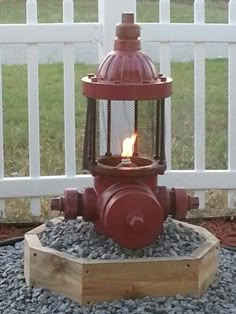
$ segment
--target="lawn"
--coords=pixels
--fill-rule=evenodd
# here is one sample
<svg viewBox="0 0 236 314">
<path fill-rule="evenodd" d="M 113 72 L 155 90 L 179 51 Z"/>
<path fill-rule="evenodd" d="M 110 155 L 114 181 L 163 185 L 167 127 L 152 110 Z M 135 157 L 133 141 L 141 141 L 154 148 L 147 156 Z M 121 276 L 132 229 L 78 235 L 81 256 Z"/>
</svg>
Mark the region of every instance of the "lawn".
<svg viewBox="0 0 236 314">
<path fill-rule="evenodd" d="M 12 66 L 3 66 L 3 88 L 5 155 L 5 176 L 24 176 L 29 174 L 28 163 L 28 133 L 27 110 L 27 70 L 25 65 L 16 65 Z M 63 117 L 63 65 L 59 64 L 39 65 L 40 99 L 40 133 L 41 155 L 41 175 L 53 175 L 64 174 L 64 140 Z M 208 169 L 227 169 L 227 60 L 206 60 L 206 67 L 206 165 Z M 174 80 L 174 92 L 172 98 L 172 168 L 177 169 L 193 169 L 193 62 L 183 63 L 173 62 L 172 67 L 172 76 Z M 76 106 L 76 129 L 77 159 L 77 172 L 81 173 L 81 165 L 83 134 L 85 118 L 85 100 L 81 93 L 80 78 L 87 73 L 94 71 L 96 66 L 92 65 L 75 64 Z M 28 212 L 24 206 L 27 202 L 23 200 L 8 201 L 10 216 L 22 209 L 24 213 L 23 217 L 27 218 Z M 14 211 L 10 210 L 14 207 Z"/>
<path fill-rule="evenodd" d="M 29 174 L 28 163 L 27 78 L 27 69 L 25 65 L 16 65 L 12 66 L 3 66 L 3 86 L 5 157 L 5 176 L 24 176 Z M 63 64 L 58 64 L 39 65 L 40 129 L 41 161 L 41 175 L 53 175 L 64 174 L 64 142 L 63 109 Z M 208 169 L 227 169 L 227 60 L 206 60 L 206 165 Z M 172 169 L 193 169 L 193 69 L 193 62 L 181 63 L 173 62 L 172 67 L 172 76 L 174 80 L 174 93 L 172 97 Z M 96 65 L 75 64 L 76 114 L 77 172 L 81 173 L 82 144 L 83 140 L 82 136 L 85 119 L 85 100 L 81 93 L 80 78 L 90 72 L 95 71 Z M 25 23 L 25 0 L 1 0 L 0 5 L 0 23 Z M 39 22 L 62 22 L 62 0 L 55 0 L 51 1 L 39 0 L 38 5 Z M 180 1 L 174 0 L 171 4 L 171 22 L 191 22 L 193 18 L 193 10 L 192 1 L 184 0 Z M 80 1 L 75 0 L 75 21 L 97 21 L 97 1 L 93 0 Z M 206 22 L 227 22 L 227 1 L 206 1 Z M 156 1 L 138 0 L 138 21 L 147 22 L 158 21 L 158 9 Z M 10 200 L 6 201 L 8 219 L 16 220 L 17 215 L 21 221 L 29 219 L 28 210 L 28 200 L 21 199 L 16 201 Z M 44 200 L 43 213 L 47 216 L 48 200 Z"/>
<path fill-rule="evenodd" d="M 26 19 L 25 6 L 25 0 L 0 0 L 0 23 L 24 23 Z M 42 23 L 49 22 L 62 22 L 62 0 L 38 0 L 38 22 Z M 98 20 L 97 11 L 97 0 L 74 0 L 75 12 L 75 22 L 94 22 Z M 171 22 L 193 22 L 193 1 L 187 0 L 171 0 Z M 228 2 L 224 0 L 205 0 L 206 6 L 206 21 L 209 23 L 219 22 L 223 23 L 227 22 L 227 8 Z M 156 22 L 159 20 L 158 15 L 158 0 L 137 0 L 137 20 L 140 22 Z"/>
</svg>

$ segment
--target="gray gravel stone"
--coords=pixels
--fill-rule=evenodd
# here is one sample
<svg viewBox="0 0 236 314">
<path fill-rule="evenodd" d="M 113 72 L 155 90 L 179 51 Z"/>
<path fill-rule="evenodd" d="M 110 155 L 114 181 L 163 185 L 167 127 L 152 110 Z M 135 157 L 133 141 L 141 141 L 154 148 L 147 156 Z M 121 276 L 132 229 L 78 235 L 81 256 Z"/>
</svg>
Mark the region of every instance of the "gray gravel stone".
<svg viewBox="0 0 236 314">
<path fill-rule="evenodd" d="M 199 298 L 181 296 L 153 298 L 146 297 L 141 299 L 123 300 L 111 302 L 106 302 L 92 306 L 81 306 L 62 296 L 52 293 L 45 289 L 27 287 L 23 279 L 23 242 L 15 244 L 15 247 L 8 246 L 0 248 L 0 314 L 18 314 L 22 313 L 43 314 L 63 314 L 67 313 L 72 314 L 122 314 L 126 313 L 141 314 L 151 313 L 156 314 L 236 314 L 236 252 L 220 249 L 220 255 L 219 275 L 217 279 L 205 293 Z M 129 254 L 117 247 L 112 249 L 113 255 L 118 255 L 118 253 Z M 78 227 L 72 223 L 72 229 L 83 231 L 83 226 Z M 106 251 L 111 243 L 111 239 L 106 240 L 104 237 L 103 241 L 107 242 Z M 102 251 L 102 254 L 111 254 L 107 257 L 112 257 L 111 253 Z M 61 232 L 62 237 L 66 237 L 66 233 Z M 48 228 L 55 228 L 50 223 Z M 185 227 L 177 227 L 183 231 Z M 185 238 L 179 233 L 180 239 Z M 65 228 L 69 231 L 68 224 Z M 154 246 L 152 246 L 153 252 L 155 252 Z M 171 249 L 175 248 L 170 244 Z M 181 245 L 179 248 L 181 252 Z"/>
<path fill-rule="evenodd" d="M 163 234 L 153 243 L 144 249 L 134 250 L 129 250 L 121 247 L 111 239 L 97 234 L 92 223 L 79 220 L 75 220 L 63 221 L 55 225 L 51 223 L 46 223 L 46 230 L 41 234 L 39 236 L 42 245 L 70 254 L 77 257 L 91 259 L 110 259 L 127 258 L 150 257 L 173 256 L 190 255 L 204 240 L 200 235 L 189 228 L 186 228 L 182 223 L 176 224 L 170 217 L 165 221 Z"/>
</svg>

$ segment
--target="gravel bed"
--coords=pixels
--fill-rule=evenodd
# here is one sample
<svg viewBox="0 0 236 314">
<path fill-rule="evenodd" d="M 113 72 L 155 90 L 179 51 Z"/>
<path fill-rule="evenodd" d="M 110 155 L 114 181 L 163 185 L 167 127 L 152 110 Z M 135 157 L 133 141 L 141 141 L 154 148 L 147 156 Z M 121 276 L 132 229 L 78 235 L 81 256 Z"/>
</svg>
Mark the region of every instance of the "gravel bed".
<svg viewBox="0 0 236 314">
<path fill-rule="evenodd" d="M 111 314 L 115 313 L 120 314 L 130 313 L 137 314 L 145 314 L 149 313 L 158 314 L 236 314 L 236 252 L 220 249 L 220 265 L 218 278 L 216 280 L 202 297 L 197 298 L 177 296 L 167 298 L 163 297 L 157 298 L 150 298 L 146 297 L 142 299 L 122 300 L 109 303 L 105 302 L 94 306 L 81 306 L 66 298 L 50 292 L 45 289 L 36 289 L 26 286 L 23 274 L 23 242 L 19 242 L 13 247 L 9 246 L 0 248 L 0 314 L 18 314 L 22 313 L 27 314 L 31 313 L 44 314 L 52 314 L 50 313 L 62 314 L 66 313 L 73 314 Z"/>
<path fill-rule="evenodd" d="M 121 258 L 126 259 L 144 257 L 164 257 L 189 255 L 206 240 L 196 232 L 180 223 L 177 224 L 169 217 L 164 224 L 164 230 L 162 235 L 156 239 L 156 241 L 144 249 L 132 250 L 123 248 L 117 244 L 111 239 L 97 234 L 92 223 L 81 220 L 75 220 L 63 221 L 55 225 L 51 222 L 46 222 L 46 230 L 38 236 L 43 246 L 53 248 L 59 251 L 66 252 L 74 256 L 89 259 L 116 259 Z"/>
</svg>

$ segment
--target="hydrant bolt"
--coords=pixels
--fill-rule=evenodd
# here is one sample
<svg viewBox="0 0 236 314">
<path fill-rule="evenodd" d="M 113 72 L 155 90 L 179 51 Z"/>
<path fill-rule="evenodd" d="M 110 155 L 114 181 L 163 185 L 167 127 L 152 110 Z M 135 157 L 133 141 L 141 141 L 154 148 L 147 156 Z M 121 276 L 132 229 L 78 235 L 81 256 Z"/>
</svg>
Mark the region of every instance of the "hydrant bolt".
<svg viewBox="0 0 236 314">
<path fill-rule="evenodd" d="M 132 216 L 127 219 L 128 221 L 128 223 L 133 230 L 138 232 L 143 230 L 144 226 L 144 220 L 142 216 L 138 215 L 134 215 Z"/>
</svg>

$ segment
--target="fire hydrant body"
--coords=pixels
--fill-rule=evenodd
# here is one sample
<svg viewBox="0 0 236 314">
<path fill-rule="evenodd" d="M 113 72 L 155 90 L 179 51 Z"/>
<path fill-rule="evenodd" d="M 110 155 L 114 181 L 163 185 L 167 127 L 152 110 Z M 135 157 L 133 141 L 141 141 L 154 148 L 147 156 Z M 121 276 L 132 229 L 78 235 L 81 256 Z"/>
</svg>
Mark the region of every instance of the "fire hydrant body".
<svg viewBox="0 0 236 314">
<path fill-rule="evenodd" d="M 52 199 L 51 208 L 64 211 L 65 219 L 74 219 L 78 216 L 82 216 L 84 220 L 93 222 L 97 232 L 111 238 L 122 246 L 132 249 L 142 248 L 152 243 L 162 231 L 164 220 L 170 215 L 177 219 L 185 218 L 188 210 L 192 208 L 198 208 L 198 198 L 189 196 L 183 188 L 173 188 L 169 190 L 164 186 L 158 186 L 158 176 L 163 175 L 166 169 L 165 152 L 165 106 L 164 99 L 171 95 L 172 79 L 157 73 L 151 60 L 140 51 L 140 26 L 134 23 L 134 15 L 130 13 L 123 13 L 122 18 L 122 23 L 117 25 L 114 49 L 101 63 L 95 76 L 91 74 L 82 79 L 83 93 L 87 98 L 88 108 L 86 130 L 91 133 L 85 139 L 88 156 L 88 167 L 94 178 L 94 187 L 89 187 L 80 192 L 75 189 L 66 189 L 63 197 Z M 128 107 L 133 106 L 133 115 L 134 119 L 132 153 L 126 153 L 119 155 L 113 153 L 111 145 L 114 141 L 112 137 L 112 107 L 117 106 L 116 101 L 129 102 Z M 145 140 L 146 132 L 142 133 L 139 126 L 143 122 L 139 115 L 142 108 L 138 101 L 152 101 L 147 110 L 154 106 L 155 110 L 151 114 L 149 120 L 155 116 L 155 122 L 153 128 L 155 129 L 154 140 L 155 151 L 153 157 L 142 156 L 139 151 L 137 135 L 143 140 L 144 151 L 147 146 Z M 97 145 L 97 106 L 97 99 L 106 101 L 106 153 L 97 157 L 96 153 Z"/>
<path fill-rule="evenodd" d="M 170 215 L 177 219 L 184 219 L 189 208 L 198 208 L 198 199 L 194 197 L 189 196 L 185 190 L 181 188 L 173 188 L 169 190 L 164 186 L 157 186 L 157 174 L 152 174 L 154 169 L 146 169 L 142 167 L 130 168 L 106 169 L 103 163 L 103 168 L 98 170 L 99 166 L 94 166 L 92 172 L 94 176 L 94 187 L 86 187 L 83 192 L 78 192 L 77 189 L 66 189 L 63 197 L 53 199 L 51 205 L 53 209 L 59 209 L 63 211 L 66 219 L 76 219 L 77 216 L 82 216 L 84 220 L 93 222 L 97 232 L 111 238 L 122 246 L 127 248 L 134 249 L 142 248 L 152 243 L 162 231 L 164 220 Z M 139 158 L 135 157 L 131 159 L 138 164 Z M 105 174 L 95 174 L 96 170 L 107 173 Z M 114 157 L 119 164 L 119 157 Z M 129 175 L 125 174 L 128 170 Z"/>
</svg>

